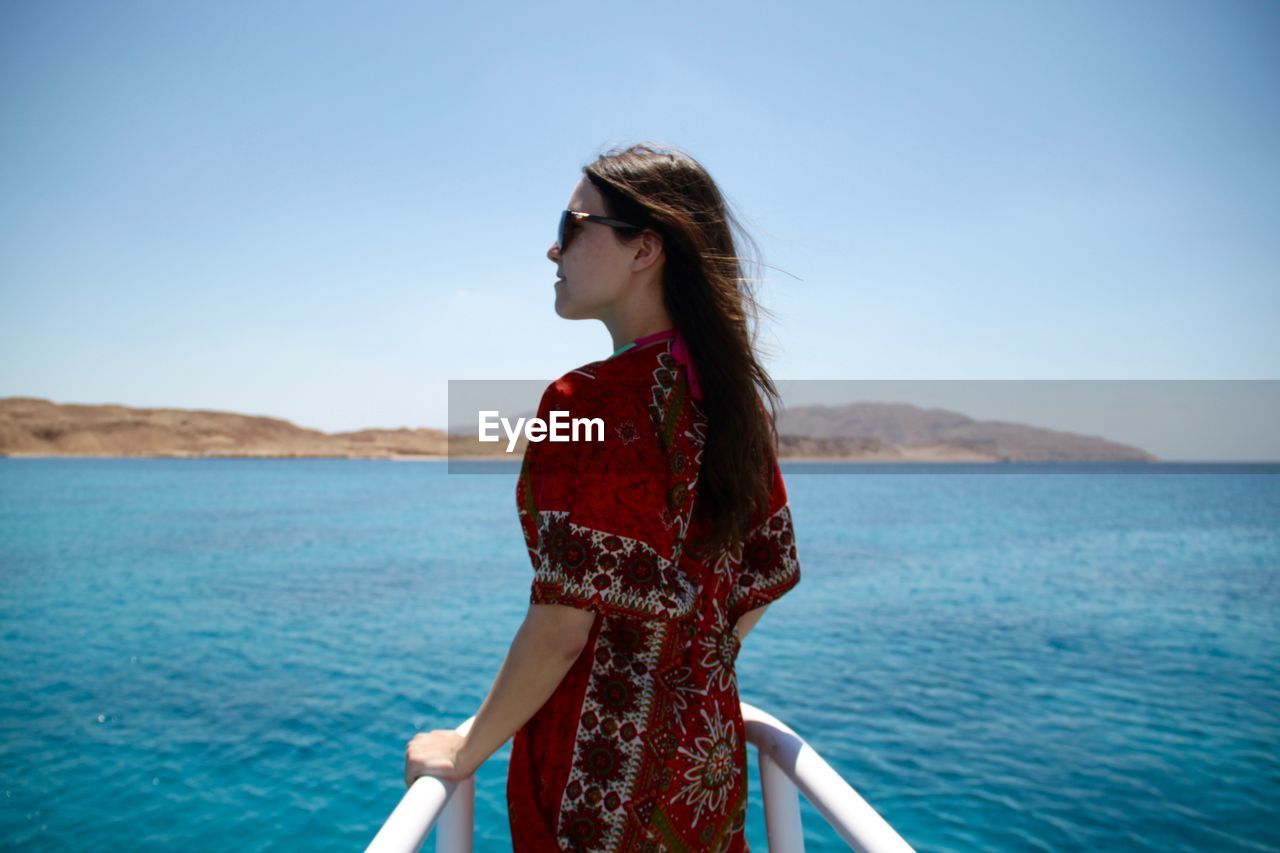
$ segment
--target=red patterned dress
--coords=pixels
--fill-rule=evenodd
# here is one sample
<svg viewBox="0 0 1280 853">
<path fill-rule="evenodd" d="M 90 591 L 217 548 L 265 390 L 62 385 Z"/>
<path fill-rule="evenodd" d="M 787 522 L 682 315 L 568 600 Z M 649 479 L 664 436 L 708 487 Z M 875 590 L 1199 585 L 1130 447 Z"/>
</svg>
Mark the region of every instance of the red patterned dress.
<svg viewBox="0 0 1280 853">
<path fill-rule="evenodd" d="M 520 523 L 534 568 L 530 602 L 566 605 L 598 613 L 585 648 L 550 698 L 514 736 L 506 792 L 515 851 L 743 851 L 747 787 L 746 746 L 734 667 L 739 647 L 733 624 L 745 612 L 773 601 L 798 583 L 800 574 L 791 516 L 780 470 L 774 459 L 772 500 L 741 548 L 711 553 L 697 545 L 705 532 L 691 515 L 707 424 L 695 395 L 698 388 L 679 334 L 671 330 L 636 340 L 631 348 L 566 374 L 546 389 L 537 415 L 549 423 L 552 410 L 604 421 L 604 441 L 529 442 L 516 490 Z"/>
</svg>

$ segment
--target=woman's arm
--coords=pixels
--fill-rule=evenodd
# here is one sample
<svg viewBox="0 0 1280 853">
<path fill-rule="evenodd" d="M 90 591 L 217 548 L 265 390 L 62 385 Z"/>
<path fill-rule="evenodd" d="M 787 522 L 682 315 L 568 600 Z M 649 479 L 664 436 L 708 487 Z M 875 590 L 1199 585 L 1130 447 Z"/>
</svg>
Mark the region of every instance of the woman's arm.
<svg viewBox="0 0 1280 853">
<path fill-rule="evenodd" d="M 746 636 L 764 614 L 769 605 L 767 604 L 763 606 L 747 612 L 739 617 L 735 625 L 740 645 Z"/>
<path fill-rule="evenodd" d="M 589 637 L 596 616 L 594 612 L 562 605 L 531 604 L 525 619 L 514 638 L 487 697 L 481 706 L 459 750 L 460 763 L 469 768 L 477 768 L 500 747 L 541 708 L 578 658 Z"/>
</svg>

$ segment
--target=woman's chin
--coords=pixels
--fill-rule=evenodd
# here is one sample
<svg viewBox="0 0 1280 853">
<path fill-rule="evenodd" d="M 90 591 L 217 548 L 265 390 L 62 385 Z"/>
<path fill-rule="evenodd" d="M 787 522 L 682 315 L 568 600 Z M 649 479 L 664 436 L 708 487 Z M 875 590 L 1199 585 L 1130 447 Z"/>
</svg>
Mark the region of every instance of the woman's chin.
<svg viewBox="0 0 1280 853">
<path fill-rule="evenodd" d="M 580 315 L 580 311 L 576 310 L 572 303 L 562 295 L 558 293 L 555 302 L 555 310 L 557 315 L 564 319 L 572 320 L 577 319 L 583 319 Z"/>
</svg>

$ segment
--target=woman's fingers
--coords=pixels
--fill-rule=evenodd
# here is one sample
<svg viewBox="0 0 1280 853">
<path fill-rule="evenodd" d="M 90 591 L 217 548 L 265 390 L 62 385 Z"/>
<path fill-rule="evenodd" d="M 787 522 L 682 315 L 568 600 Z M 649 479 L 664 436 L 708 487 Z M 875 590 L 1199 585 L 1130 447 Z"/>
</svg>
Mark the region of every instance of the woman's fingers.
<svg viewBox="0 0 1280 853">
<path fill-rule="evenodd" d="M 462 738 L 455 730 L 434 730 L 430 732 L 417 734 L 406 746 L 406 759 L 405 780 L 407 788 L 422 775 L 432 775 L 451 780 L 456 780 L 457 752 Z"/>
</svg>

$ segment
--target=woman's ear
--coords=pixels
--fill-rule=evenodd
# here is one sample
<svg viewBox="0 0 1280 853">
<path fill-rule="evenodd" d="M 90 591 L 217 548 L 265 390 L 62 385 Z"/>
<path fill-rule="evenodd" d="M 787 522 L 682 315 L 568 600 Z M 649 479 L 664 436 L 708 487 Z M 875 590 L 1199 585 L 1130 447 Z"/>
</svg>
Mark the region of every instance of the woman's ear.
<svg viewBox="0 0 1280 853">
<path fill-rule="evenodd" d="M 639 235 L 640 245 L 636 253 L 632 268 L 634 272 L 642 270 L 656 263 L 663 257 L 664 249 L 662 237 L 655 232 L 646 230 Z"/>
</svg>

